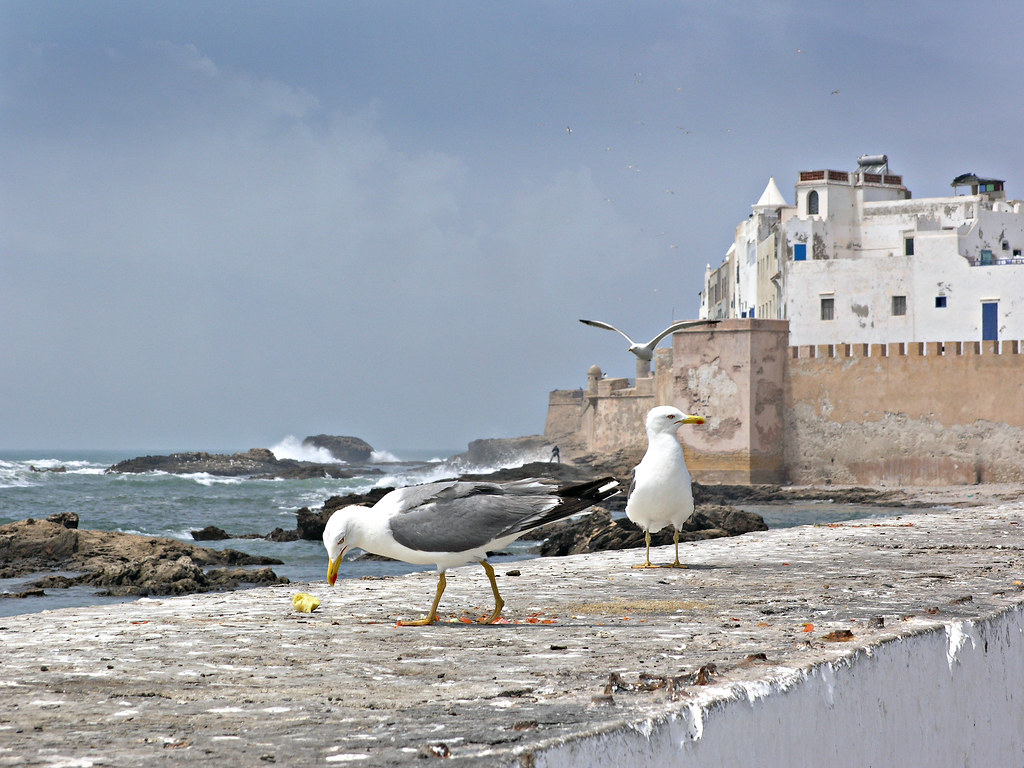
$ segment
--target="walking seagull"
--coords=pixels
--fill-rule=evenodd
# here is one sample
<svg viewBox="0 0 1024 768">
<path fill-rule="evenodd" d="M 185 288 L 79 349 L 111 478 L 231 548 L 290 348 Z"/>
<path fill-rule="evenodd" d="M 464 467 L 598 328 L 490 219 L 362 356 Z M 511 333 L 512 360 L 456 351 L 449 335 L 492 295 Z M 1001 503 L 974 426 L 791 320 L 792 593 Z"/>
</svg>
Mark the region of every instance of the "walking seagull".
<svg viewBox="0 0 1024 768">
<path fill-rule="evenodd" d="M 335 512 L 324 527 L 323 542 L 329 556 L 328 581 L 333 587 L 345 552 L 354 548 L 414 564 L 434 564 L 439 572 L 437 590 L 429 612 L 423 619 L 398 623 L 408 626 L 421 626 L 436 622 L 438 605 L 446 585 L 445 569 L 475 561 L 483 566 L 490 583 L 495 602 L 494 612 L 481 623 L 492 624 L 499 618 L 504 602 L 500 595 L 492 566 L 486 560 L 487 552 L 501 549 L 535 528 L 583 511 L 618 492 L 619 483 L 611 476 L 592 481 L 560 487 L 549 481 L 529 479 L 505 483 L 450 481 L 431 483 L 394 490 L 383 497 L 372 507 L 350 505 Z"/>
<path fill-rule="evenodd" d="M 634 471 L 634 477 L 629 490 L 626 512 L 628 518 L 642 527 L 645 532 L 646 554 L 644 563 L 633 568 L 658 568 L 650 562 L 651 532 L 656 533 L 668 524 L 674 526 L 675 562 L 667 567 L 686 568 L 679 560 L 679 530 L 694 512 L 691 478 L 685 463 L 684 453 L 676 436 L 677 429 L 683 424 L 704 424 L 704 418 L 685 414 L 673 406 L 660 406 L 651 409 L 646 418 L 646 428 L 649 444 L 648 450 Z"/>
<path fill-rule="evenodd" d="M 654 350 L 660 341 L 667 336 L 679 330 L 691 327 L 717 324 L 718 320 L 702 320 L 680 321 L 672 324 L 647 343 L 642 345 L 634 341 L 627 335 L 617 328 L 607 323 L 600 321 L 582 319 L 578 320 L 584 324 L 616 332 L 623 336 L 630 344 L 628 351 L 632 352 L 641 361 L 652 361 Z"/>
</svg>

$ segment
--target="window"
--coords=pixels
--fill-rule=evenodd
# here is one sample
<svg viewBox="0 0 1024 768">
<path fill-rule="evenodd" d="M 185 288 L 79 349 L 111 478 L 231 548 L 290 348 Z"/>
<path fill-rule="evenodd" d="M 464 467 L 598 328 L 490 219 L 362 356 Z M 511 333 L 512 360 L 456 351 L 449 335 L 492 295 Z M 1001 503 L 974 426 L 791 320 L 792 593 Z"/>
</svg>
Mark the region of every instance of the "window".
<svg viewBox="0 0 1024 768">
<path fill-rule="evenodd" d="M 935 297 L 935 308 L 947 308 L 947 297 L 943 295 Z"/>
<path fill-rule="evenodd" d="M 1005 241 L 1002 241 L 1001 247 L 1003 251 L 1007 251 L 1010 249 L 1008 241 L 1004 240 Z"/>
<path fill-rule="evenodd" d="M 834 319 L 834 297 L 821 297 L 821 320 L 826 321 L 830 321 Z"/>
<path fill-rule="evenodd" d="M 819 196 L 816 190 L 809 191 L 807 198 L 807 211 L 808 215 L 814 215 L 819 213 Z"/>
<path fill-rule="evenodd" d="M 892 316 L 902 316 L 906 315 L 906 296 L 891 296 L 892 306 Z"/>
<path fill-rule="evenodd" d="M 914 237 L 905 237 L 905 256 L 914 256 Z"/>
<path fill-rule="evenodd" d="M 981 249 L 981 265 L 993 265 L 993 254 L 991 250 L 987 249 Z"/>
<path fill-rule="evenodd" d="M 806 260 L 806 243 L 798 243 L 794 245 L 794 261 L 802 261 Z"/>
<path fill-rule="evenodd" d="M 982 341 L 998 341 L 998 301 L 988 301 L 982 303 Z"/>
</svg>

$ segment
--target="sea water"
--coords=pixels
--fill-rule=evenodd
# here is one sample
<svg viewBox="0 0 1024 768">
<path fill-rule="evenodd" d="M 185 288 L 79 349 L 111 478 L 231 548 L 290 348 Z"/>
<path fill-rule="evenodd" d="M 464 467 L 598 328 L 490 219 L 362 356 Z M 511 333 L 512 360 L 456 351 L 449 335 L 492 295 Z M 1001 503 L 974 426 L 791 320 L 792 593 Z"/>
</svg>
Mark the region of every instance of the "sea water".
<svg viewBox="0 0 1024 768">
<path fill-rule="evenodd" d="M 191 532 L 213 524 L 235 537 L 247 534 L 267 535 L 276 528 L 295 529 L 298 508 L 316 509 L 332 496 L 366 492 L 376 487 L 399 487 L 455 476 L 455 471 L 442 460 L 456 451 L 417 451 L 378 452 L 366 467 L 350 467 L 356 475 L 347 479 L 320 478 L 297 480 L 216 477 L 204 473 L 179 475 L 162 472 L 115 474 L 106 472 L 114 463 L 143 454 L 166 455 L 174 451 L 131 452 L 71 451 L 0 452 L 0 525 L 28 518 L 42 519 L 59 512 L 75 512 L 79 517 L 79 528 L 167 537 L 193 543 Z M 197 542 L 202 546 L 233 549 L 283 560 L 284 564 L 271 566 L 276 573 L 294 582 L 324 581 L 327 561 L 321 541 L 272 542 L 263 539 L 233 538 L 221 541 Z M 874 507 L 808 502 L 795 505 L 742 506 L 763 515 L 771 528 L 893 514 L 891 510 Z M 92 587 L 47 590 L 46 597 L 0 599 L 0 616 L 131 599 L 100 597 Z M 339 579 L 407 573 L 432 568 L 388 561 L 346 559 L 339 570 Z M 272 449 L 278 457 L 321 461 L 325 457 L 308 454 L 297 441 L 287 439 Z M 20 593 L 37 575 L 15 579 L 0 579 L 0 593 Z M 520 541 L 496 561 L 532 558 L 530 542 Z"/>
</svg>

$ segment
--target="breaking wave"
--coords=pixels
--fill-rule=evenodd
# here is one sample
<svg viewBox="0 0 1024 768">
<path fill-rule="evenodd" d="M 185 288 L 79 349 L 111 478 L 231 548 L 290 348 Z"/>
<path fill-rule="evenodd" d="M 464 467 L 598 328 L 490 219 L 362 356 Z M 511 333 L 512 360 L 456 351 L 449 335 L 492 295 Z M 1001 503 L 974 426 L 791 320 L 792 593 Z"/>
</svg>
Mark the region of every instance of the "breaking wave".
<svg viewBox="0 0 1024 768">
<path fill-rule="evenodd" d="M 269 449 L 278 460 L 288 459 L 316 463 L 331 463 L 344 464 L 345 462 L 337 460 L 328 449 L 303 444 L 302 440 L 292 435 L 288 435 L 280 442 Z"/>
</svg>

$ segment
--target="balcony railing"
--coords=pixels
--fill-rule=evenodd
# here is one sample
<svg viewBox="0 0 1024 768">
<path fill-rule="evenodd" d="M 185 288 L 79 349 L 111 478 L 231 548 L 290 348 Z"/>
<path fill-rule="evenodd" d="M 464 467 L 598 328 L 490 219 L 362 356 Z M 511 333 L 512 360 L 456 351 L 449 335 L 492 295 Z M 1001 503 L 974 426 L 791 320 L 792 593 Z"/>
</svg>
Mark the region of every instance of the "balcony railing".
<svg viewBox="0 0 1024 768">
<path fill-rule="evenodd" d="M 799 173 L 799 182 L 834 181 L 850 184 L 851 174 L 845 171 L 827 170 L 816 170 L 814 171 L 803 171 Z M 902 186 L 902 177 L 898 175 L 870 173 L 859 173 L 859 179 L 863 183 L 897 186 Z"/>
<path fill-rule="evenodd" d="M 994 257 L 988 258 L 984 256 L 964 256 L 971 266 L 990 266 L 1013 265 L 1024 265 L 1024 256 L 1018 256 L 998 258 Z"/>
</svg>

